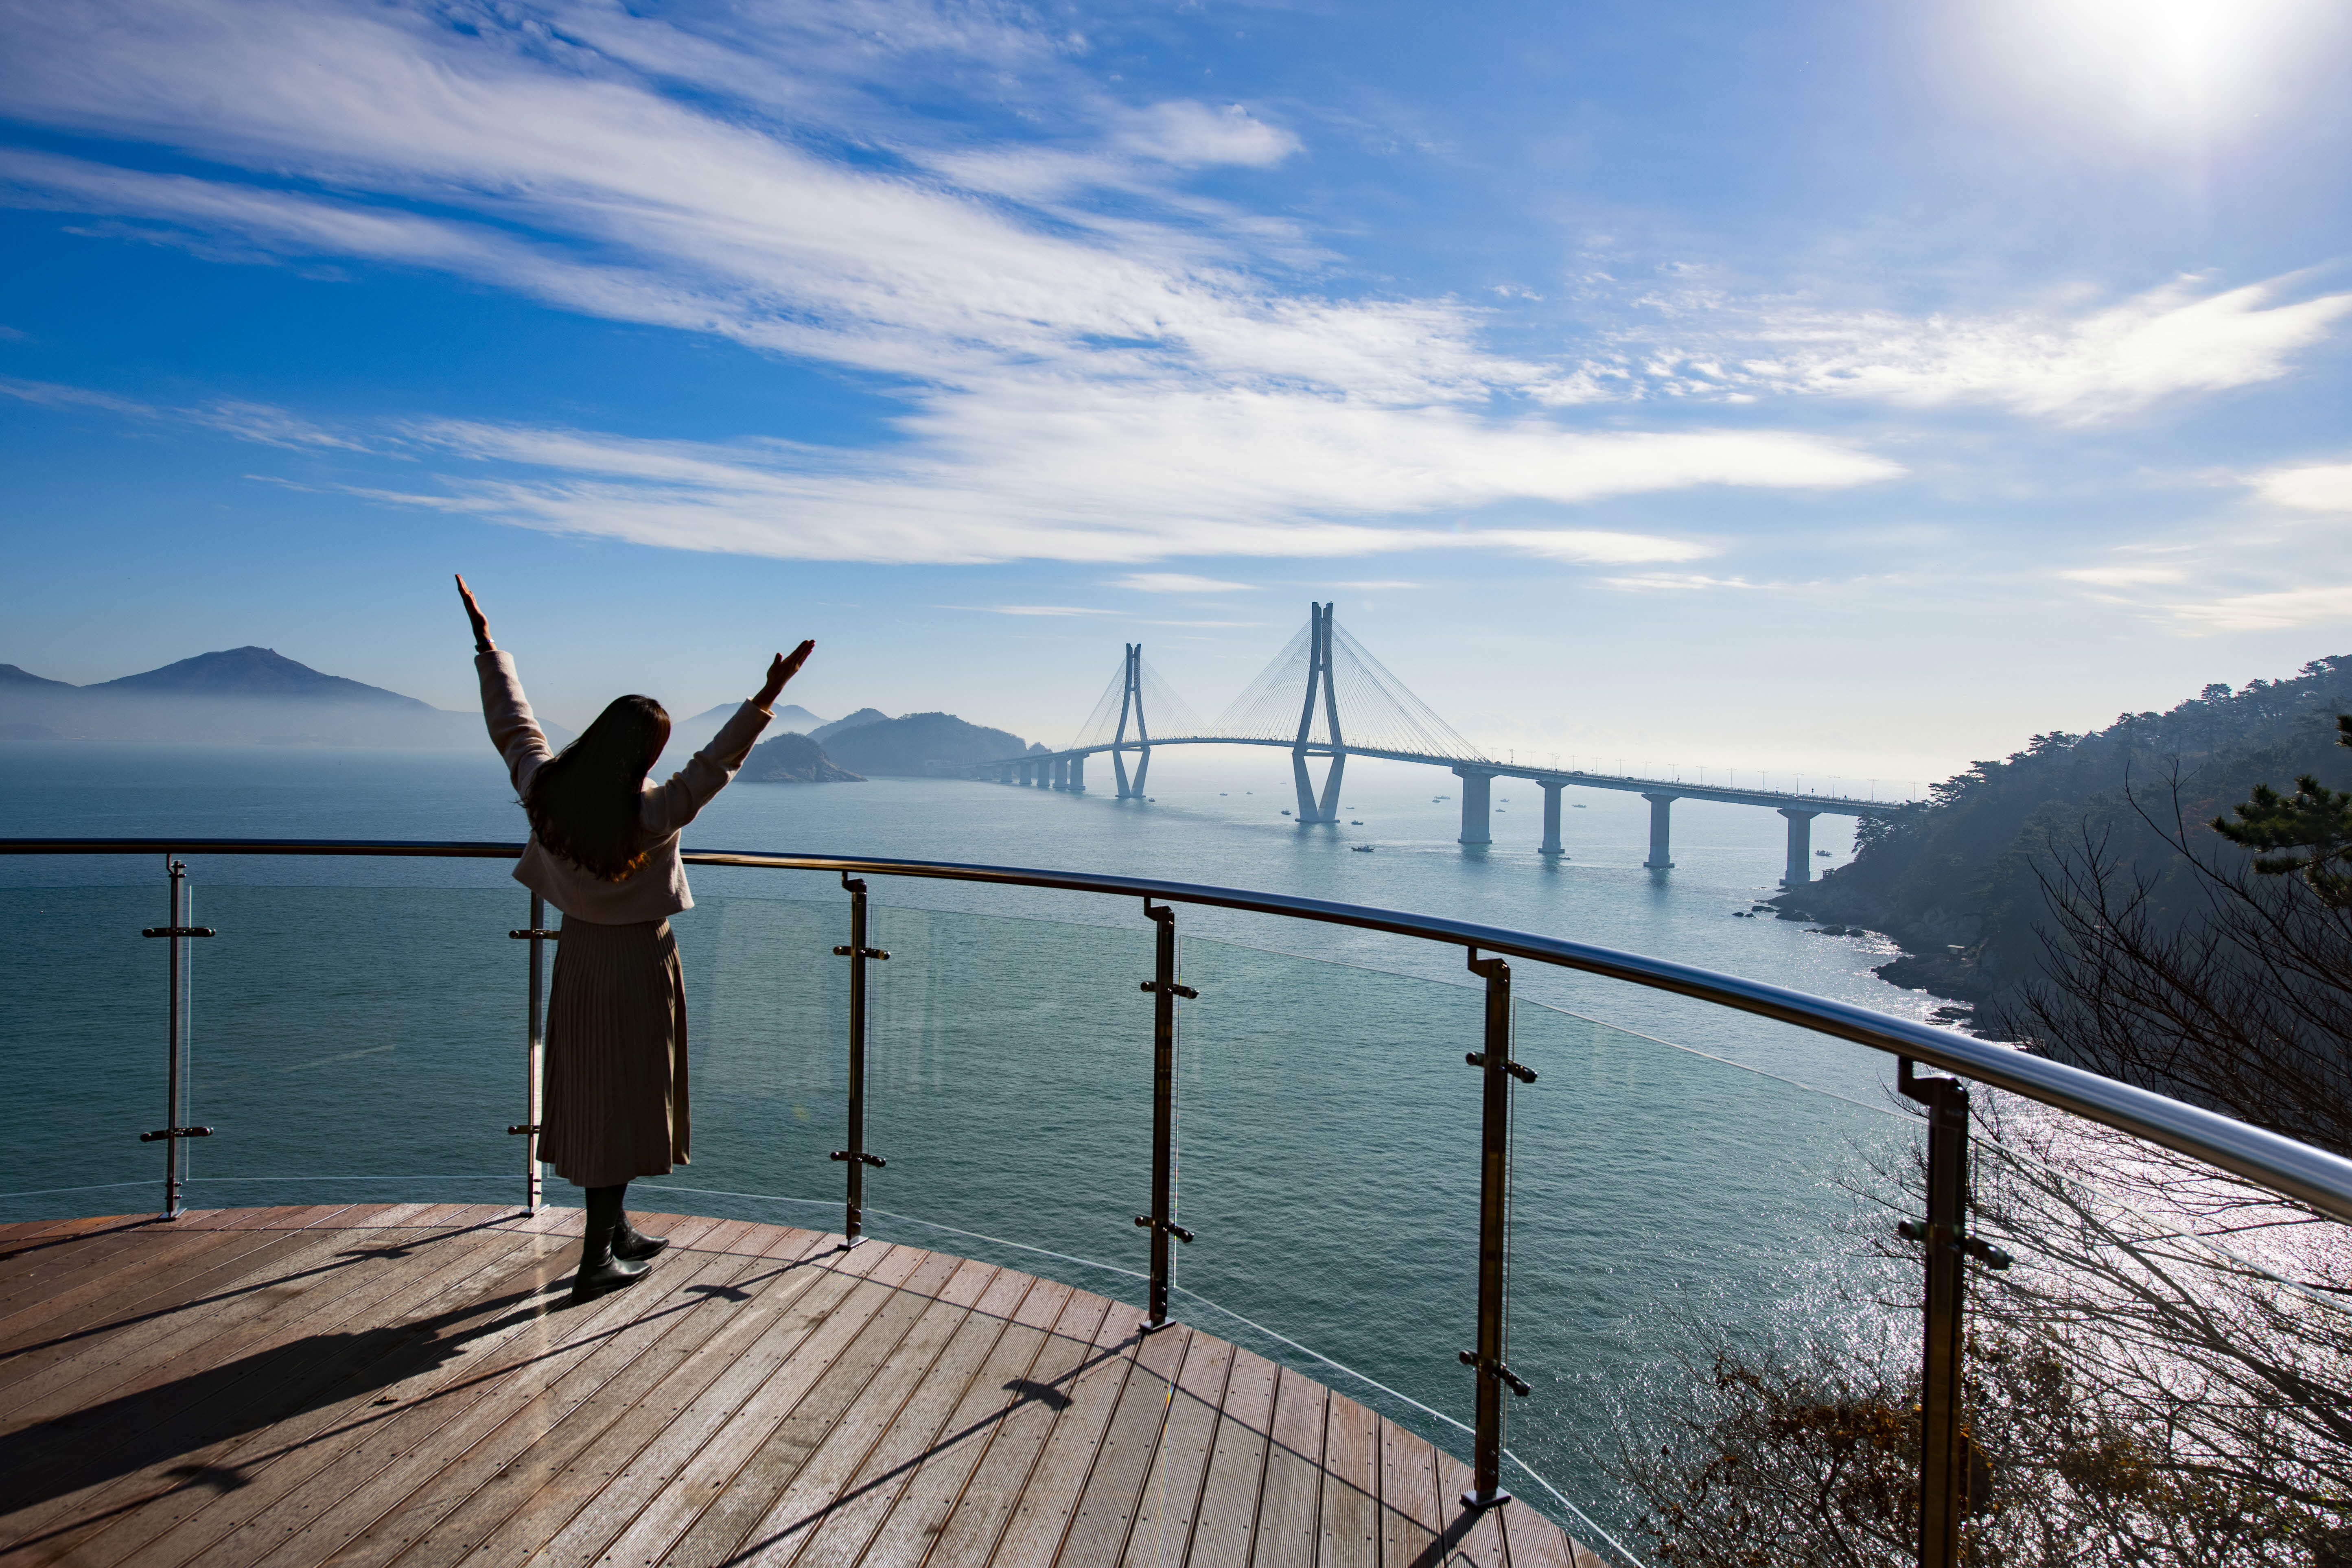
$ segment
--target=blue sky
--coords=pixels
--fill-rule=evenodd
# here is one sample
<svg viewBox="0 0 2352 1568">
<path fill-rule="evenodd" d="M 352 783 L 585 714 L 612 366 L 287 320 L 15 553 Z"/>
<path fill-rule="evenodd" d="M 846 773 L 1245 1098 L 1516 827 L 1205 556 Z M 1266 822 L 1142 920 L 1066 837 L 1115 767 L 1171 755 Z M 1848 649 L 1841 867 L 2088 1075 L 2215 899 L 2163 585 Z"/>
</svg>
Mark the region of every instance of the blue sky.
<svg viewBox="0 0 2352 1568">
<path fill-rule="evenodd" d="M 624 688 L 692 711 L 750 687 L 764 652 L 814 634 L 821 652 L 795 695 L 816 711 L 942 707 L 1053 741 L 1076 729 L 1129 639 L 1209 713 L 1284 643 L 1317 597 L 1462 731 L 1488 746 L 1908 777 L 2352 647 L 2352 289 L 2345 11 L 2310 0 L 1990 0 L 1766 5 L 535 5 L 92 1 L 7 5 L 0 58 L 0 407 L 12 595 L 0 659 L 85 681 L 245 641 L 457 707 L 470 676 L 446 573 L 467 571 L 546 708 L 575 723 Z"/>
</svg>

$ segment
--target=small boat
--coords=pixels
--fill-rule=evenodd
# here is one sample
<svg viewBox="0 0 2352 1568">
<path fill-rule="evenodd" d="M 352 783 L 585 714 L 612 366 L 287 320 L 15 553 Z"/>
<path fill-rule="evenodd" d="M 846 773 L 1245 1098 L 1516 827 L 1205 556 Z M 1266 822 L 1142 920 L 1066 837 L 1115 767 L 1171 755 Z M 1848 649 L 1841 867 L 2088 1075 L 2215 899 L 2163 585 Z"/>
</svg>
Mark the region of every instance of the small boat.
<svg viewBox="0 0 2352 1568">
<path fill-rule="evenodd" d="M 1289 809 L 1286 808 L 1280 812 L 1280 815 L 1286 816 L 1293 815 Z"/>
<path fill-rule="evenodd" d="M 1349 825 L 1353 826 L 1360 826 L 1364 825 L 1360 819 L 1349 819 Z"/>
<path fill-rule="evenodd" d="M 1351 852 L 1360 853 L 1373 853 L 1374 846 L 1369 845 L 1350 846 Z"/>
</svg>

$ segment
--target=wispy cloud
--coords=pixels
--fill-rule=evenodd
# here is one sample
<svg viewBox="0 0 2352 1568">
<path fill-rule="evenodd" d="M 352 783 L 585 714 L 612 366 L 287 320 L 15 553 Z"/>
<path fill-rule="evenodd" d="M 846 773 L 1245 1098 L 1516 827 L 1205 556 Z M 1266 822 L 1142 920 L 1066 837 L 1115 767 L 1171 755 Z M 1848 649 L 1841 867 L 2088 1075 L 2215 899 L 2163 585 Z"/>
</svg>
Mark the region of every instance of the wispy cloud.
<svg viewBox="0 0 2352 1568">
<path fill-rule="evenodd" d="M 1604 585 L 1623 591 L 1644 592 L 1683 593 L 1727 589 L 1752 589 L 1762 585 L 1739 577 L 1720 577 L 1691 574 L 1652 573 L 1638 574 L 1603 577 L 1601 581 Z"/>
<path fill-rule="evenodd" d="M 2352 463 L 2284 466 L 2255 475 L 2249 480 L 2260 497 L 2273 503 L 2303 510 L 2335 513 L 2352 513 Z"/>
<path fill-rule="evenodd" d="M 1108 585 L 1136 592 L 1150 594 L 1199 594 L 1255 591 L 1252 584 L 1179 573 L 1137 573 L 1109 580 Z"/>
<path fill-rule="evenodd" d="M 2241 387 L 2277 379 L 2291 372 L 2294 355 L 2323 342 L 2352 309 L 2352 292 L 2290 297 L 2303 291 L 2304 279 L 2291 275 L 2236 288 L 2212 290 L 2197 279 L 2180 279 L 2113 304 L 1969 316 L 1839 311 L 1803 302 L 1739 300 L 1711 293 L 1652 297 L 1665 317 L 1652 341 L 1586 369 L 1597 384 L 1617 384 L 1632 395 L 1751 399 L 1758 395 L 1819 395 L 1916 406 L 1974 403 L 2000 405 L 2022 414 L 2082 424 L 2133 413 L 2168 397 Z"/>
<path fill-rule="evenodd" d="M 1696 486 L 1832 489 L 1889 479 L 1901 467 L 1850 443 L 1775 429 L 1595 431 L 1505 409 L 1584 402 L 1608 390 L 1582 371 L 1486 349 L 1482 311 L 1458 300 L 1302 292 L 1287 271 L 1304 245 L 1292 226 L 1200 197 L 1186 182 L 1200 167 L 1276 164 L 1297 151 L 1297 135 L 1247 106 L 1178 100 L 1128 106 L 1076 89 L 1043 140 L 955 144 L 877 106 L 873 49 L 950 54 L 1072 82 L 1055 37 L 1004 19 L 899 5 L 877 30 L 811 16 L 723 19 L 704 31 L 586 3 L 535 14 L 319 3 L 99 0 L 16 11 L 0 87 L 18 117 L 79 132 L 160 142 L 247 175 L 166 174 L 29 150 L 0 153 L 5 199 L 143 223 L 155 238 L 443 270 L 598 317 L 676 327 L 880 377 L 907 409 L 887 451 L 835 452 L 775 443 L 722 453 L 560 432 L 447 426 L 415 437 L 445 452 L 530 470 L 458 481 L 445 504 L 535 527 L 685 547 L 834 558 L 1142 562 L 1186 552 L 1319 556 L 1457 542 L 1412 520 L 1510 500 L 1569 505 Z M 1522 529 L 1468 542 L 1572 561 L 1680 560 L 1706 552 L 1692 542 L 1580 530 Z M 1137 198 L 1111 217 L 1064 199 L 1085 184 L 1116 185 Z M 828 134 L 876 151 L 854 162 L 822 152 Z M 1013 162 L 1059 169 L 1014 178 Z"/>
<path fill-rule="evenodd" d="M 88 388 L 0 377 L 0 395 L 47 406 L 88 408 L 143 420 L 190 424 L 219 430 L 247 441 L 291 448 L 330 448 L 355 451 L 369 449 L 359 439 L 323 427 L 277 407 L 235 399 L 216 399 L 194 405 L 160 406 Z"/>
<path fill-rule="evenodd" d="M 2279 591 L 2230 595 L 2204 602 L 2174 604 L 2164 607 L 2176 620 L 2215 632 L 2280 630 L 2321 623 L 2352 621 L 2352 583 Z"/>
</svg>

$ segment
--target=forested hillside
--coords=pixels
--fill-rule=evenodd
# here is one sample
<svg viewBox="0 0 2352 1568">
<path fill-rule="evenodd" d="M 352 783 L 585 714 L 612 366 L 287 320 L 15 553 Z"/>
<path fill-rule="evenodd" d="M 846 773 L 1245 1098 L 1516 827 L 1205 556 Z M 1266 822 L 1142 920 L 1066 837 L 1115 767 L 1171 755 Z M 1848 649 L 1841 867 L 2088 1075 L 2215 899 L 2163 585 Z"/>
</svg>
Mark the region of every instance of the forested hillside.
<svg viewBox="0 0 2352 1568">
<path fill-rule="evenodd" d="M 1831 921 L 1885 932 L 1906 950 L 1903 957 L 1879 970 L 1885 979 L 1977 1005 L 1979 1026 L 2003 1033 L 2003 1010 L 2041 971 L 2041 931 L 2048 922 L 2042 879 L 2064 856 L 2097 844 L 2125 870 L 2152 882 L 2152 907 L 2168 921 L 2193 920 L 2203 894 L 2159 830 L 2182 826 L 2195 852 L 2225 859 L 2241 854 L 2205 826 L 2265 782 L 2284 789 L 2307 773 L 2339 789 L 2352 782 L 2352 753 L 2336 745 L 2336 715 L 2352 711 L 2352 657 L 2314 660 L 2290 679 L 2212 686 L 2166 712 L 2122 713 L 2111 726 L 2087 734 L 2041 733 L 2006 759 L 1982 762 L 1933 789 L 1929 801 L 1894 816 L 1864 822 L 1853 861 L 1774 900 L 1786 918 Z"/>
</svg>

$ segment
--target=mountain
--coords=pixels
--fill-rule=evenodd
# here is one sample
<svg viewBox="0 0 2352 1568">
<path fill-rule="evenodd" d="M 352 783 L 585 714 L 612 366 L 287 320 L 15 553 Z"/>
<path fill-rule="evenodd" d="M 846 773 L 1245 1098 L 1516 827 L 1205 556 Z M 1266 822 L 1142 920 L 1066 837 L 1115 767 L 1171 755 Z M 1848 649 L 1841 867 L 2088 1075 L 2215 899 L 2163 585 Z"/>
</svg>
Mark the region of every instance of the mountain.
<svg viewBox="0 0 2352 1568">
<path fill-rule="evenodd" d="M 351 679 L 325 674 L 264 647 L 247 647 L 204 654 L 148 671 L 83 688 L 92 693 L 291 699 L 403 707 L 413 710 L 437 711 L 418 700 Z"/>
<path fill-rule="evenodd" d="M 839 730 L 824 739 L 825 748 L 841 765 L 871 775 L 922 775 L 1022 753 L 1025 743 L 1010 732 L 971 724 L 944 711 L 907 715 Z"/>
<path fill-rule="evenodd" d="M 741 706 L 740 700 L 719 703 L 688 719 L 674 719 L 671 736 L 662 756 L 673 770 L 708 743 Z M 772 736 L 793 732 L 806 733 L 824 723 L 817 716 L 793 703 L 779 706 L 766 732 Z"/>
<path fill-rule="evenodd" d="M 2122 713 L 2108 728 L 2084 734 L 2041 733 L 2006 759 L 1981 762 L 1932 789 L 1929 801 L 1888 817 L 1863 820 L 1853 862 L 1773 900 L 1784 918 L 1833 922 L 1885 933 L 1905 953 L 1877 972 L 1888 981 L 1972 1004 L 1988 1032 L 2002 1033 L 2001 1016 L 2042 973 L 2040 931 L 2051 922 L 2041 881 L 2068 847 L 2098 839 L 2123 870 L 2149 879 L 2151 910 L 2162 927 L 2179 931 L 2201 918 L 2201 895 L 2193 877 L 2140 814 L 2168 828 L 2177 819 L 2199 854 L 2237 854 L 2206 826 L 2265 783 L 2291 791 L 2295 777 L 2310 773 L 2336 789 L 2352 784 L 2352 755 L 2335 743 L 2336 713 L 2352 711 L 2352 657 L 2316 659 L 2289 679 L 2212 686 L 2165 712 Z"/>
<path fill-rule="evenodd" d="M 824 726 L 826 721 L 797 704 L 785 704 L 773 710 L 772 728 L 782 731 L 809 734 Z"/>
<path fill-rule="evenodd" d="M 822 742 L 829 740 L 835 735 L 852 729 L 887 721 L 889 716 L 877 710 L 869 707 L 860 709 L 844 718 L 806 731 L 814 739 Z"/>
<path fill-rule="evenodd" d="M 862 775 L 841 769 L 827 755 L 822 745 L 808 735 L 792 731 L 754 746 L 738 777 L 740 781 L 793 783 L 863 782 Z"/>
<path fill-rule="evenodd" d="M 13 665 L 0 668 L 0 739 L 442 748 L 483 745 L 487 740 L 479 718 L 471 712 L 446 712 L 403 694 L 319 671 L 266 648 L 251 646 L 204 654 L 149 671 L 85 687 L 38 678 Z M 560 745 L 570 734 L 549 724 L 550 738 Z"/>
</svg>

